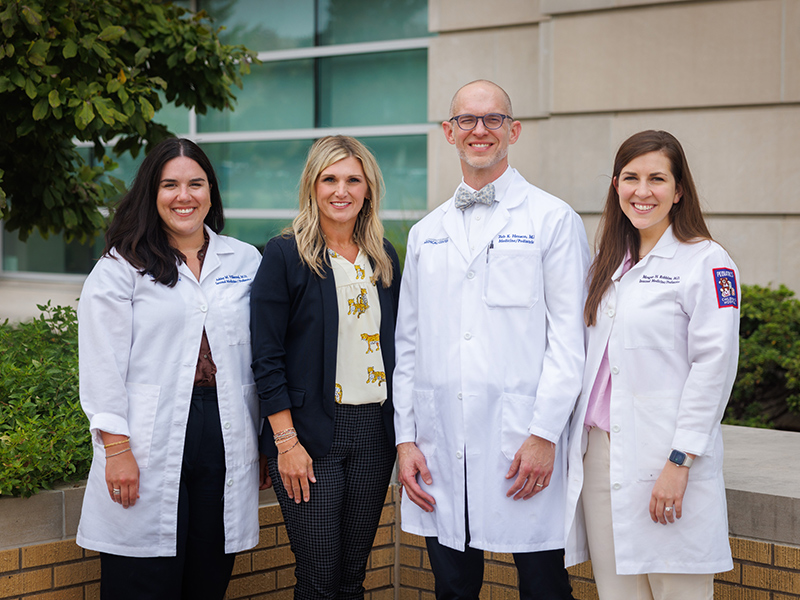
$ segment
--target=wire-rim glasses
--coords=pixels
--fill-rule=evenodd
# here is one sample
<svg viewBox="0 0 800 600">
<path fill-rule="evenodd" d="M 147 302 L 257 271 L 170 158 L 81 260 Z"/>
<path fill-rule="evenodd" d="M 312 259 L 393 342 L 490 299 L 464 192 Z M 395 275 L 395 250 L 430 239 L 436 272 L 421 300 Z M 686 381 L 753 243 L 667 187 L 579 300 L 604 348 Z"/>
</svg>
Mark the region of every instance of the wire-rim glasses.
<svg viewBox="0 0 800 600">
<path fill-rule="evenodd" d="M 459 128 L 466 131 L 470 131 L 476 127 L 479 120 L 482 121 L 486 129 L 492 130 L 496 130 L 502 127 L 505 119 L 513 120 L 512 116 L 498 113 L 489 113 L 482 116 L 467 114 L 458 115 L 451 118 L 450 121 L 455 121 Z"/>
</svg>

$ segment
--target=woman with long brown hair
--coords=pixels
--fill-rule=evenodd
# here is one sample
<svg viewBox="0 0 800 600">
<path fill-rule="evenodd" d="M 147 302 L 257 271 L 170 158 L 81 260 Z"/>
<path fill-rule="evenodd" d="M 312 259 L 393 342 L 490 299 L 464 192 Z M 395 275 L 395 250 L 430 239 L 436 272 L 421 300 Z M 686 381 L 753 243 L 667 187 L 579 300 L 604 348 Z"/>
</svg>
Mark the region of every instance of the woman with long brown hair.
<svg viewBox="0 0 800 600">
<path fill-rule="evenodd" d="M 599 232 L 599 250 L 590 270 L 589 291 L 584 314 L 588 330 L 588 347 L 582 393 L 573 416 L 569 452 L 568 529 L 571 545 L 569 563 L 587 558 L 579 542 L 584 526 L 600 599 L 703 600 L 713 598 L 713 574 L 733 568 L 728 540 L 725 488 L 722 476 L 722 438 L 720 424 L 737 369 L 739 308 L 738 270 L 726 251 L 710 237 L 683 149 L 675 137 L 664 131 L 642 131 L 624 141 L 617 154 Z"/>
</svg>

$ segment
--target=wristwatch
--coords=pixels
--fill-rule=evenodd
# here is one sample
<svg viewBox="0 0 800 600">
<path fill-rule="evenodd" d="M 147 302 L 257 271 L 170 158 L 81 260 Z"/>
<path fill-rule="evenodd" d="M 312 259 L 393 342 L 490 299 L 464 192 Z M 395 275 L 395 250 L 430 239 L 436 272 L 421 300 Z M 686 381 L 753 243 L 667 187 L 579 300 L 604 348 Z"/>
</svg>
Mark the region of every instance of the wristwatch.
<svg viewBox="0 0 800 600">
<path fill-rule="evenodd" d="M 669 456 L 669 460 L 678 466 L 689 467 L 693 464 L 694 459 L 690 458 L 687 454 L 679 450 L 673 449 Z"/>
</svg>

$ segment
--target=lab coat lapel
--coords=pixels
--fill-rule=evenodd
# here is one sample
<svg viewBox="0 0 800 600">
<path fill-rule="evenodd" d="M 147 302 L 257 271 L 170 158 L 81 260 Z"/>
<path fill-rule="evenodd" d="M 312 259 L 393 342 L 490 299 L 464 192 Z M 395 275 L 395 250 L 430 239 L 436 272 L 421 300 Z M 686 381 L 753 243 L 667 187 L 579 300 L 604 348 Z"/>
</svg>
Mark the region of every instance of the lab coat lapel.
<svg viewBox="0 0 800 600">
<path fill-rule="evenodd" d="M 527 198 L 529 187 L 526 181 L 516 172 L 515 177 L 511 182 L 507 191 L 500 200 L 492 213 L 490 218 L 477 242 L 476 247 L 479 255 L 485 254 L 485 250 L 494 239 L 507 225 L 511 217 L 511 212 L 522 203 Z"/>
<path fill-rule="evenodd" d="M 454 206 L 454 200 L 450 199 L 442 208 L 445 213 L 442 220 L 442 225 L 451 242 L 467 263 L 471 261 L 471 254 L 464 224 L 462 211 Z"/>
</svg>

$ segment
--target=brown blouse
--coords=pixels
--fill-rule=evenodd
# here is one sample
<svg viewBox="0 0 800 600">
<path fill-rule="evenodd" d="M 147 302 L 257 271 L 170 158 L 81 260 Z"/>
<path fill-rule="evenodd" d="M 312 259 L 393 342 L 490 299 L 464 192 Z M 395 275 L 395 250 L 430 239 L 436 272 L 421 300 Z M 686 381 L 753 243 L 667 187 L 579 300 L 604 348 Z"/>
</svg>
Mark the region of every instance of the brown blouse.
<svg viewBox="0 0 800 600">
<path fill-rule="evenodd" d="M 214 362 L 205 329 L 203 329 L 202 337 L 195 375 L 194 381 L 194 385 L 200 387 L 216 387 L 215 375 L 218 370 Z M 201 270 L 209 244 L 209 235 L 204 231 L 204 244 L 198 252 L 197 257 L 200 262 Z"/>
</svg>

